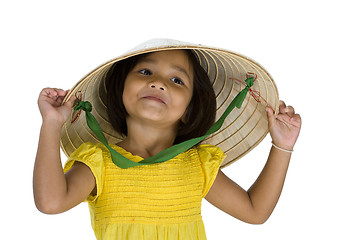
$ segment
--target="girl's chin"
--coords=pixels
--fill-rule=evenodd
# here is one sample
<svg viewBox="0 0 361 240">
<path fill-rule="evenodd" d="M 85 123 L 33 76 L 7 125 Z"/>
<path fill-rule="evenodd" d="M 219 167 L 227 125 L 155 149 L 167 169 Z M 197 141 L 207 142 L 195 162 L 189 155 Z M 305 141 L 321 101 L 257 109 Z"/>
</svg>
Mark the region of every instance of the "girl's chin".
<svg viewBox="0 0 361 240">
<path fill-rule="evenodd" d="M 162 127 L 174 125 L 178 126 L 180 121 L 181 121 L 181 117 L 177 118 L 174 118 L 174 120 L 166 114 L 164 114 L 161 112 L 157 113 L 154 111 L 143 111 L 143 112 L 133 116 L 134 119 L 137 119 L 144 124 L 148 124 L 146 123 L 153 124 L 158 124 Z"/>
</svg>

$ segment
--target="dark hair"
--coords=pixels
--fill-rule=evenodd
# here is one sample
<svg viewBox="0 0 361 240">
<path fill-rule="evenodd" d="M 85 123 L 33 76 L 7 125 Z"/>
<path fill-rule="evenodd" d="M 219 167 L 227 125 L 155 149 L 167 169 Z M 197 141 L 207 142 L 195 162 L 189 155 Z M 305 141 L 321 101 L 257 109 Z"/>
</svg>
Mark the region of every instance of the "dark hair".
<svg viewBox="0 0 361 240">
<path fill-rule="evenodd" d="M 193 138 L 203 136 L 214 123 L 216 114 L 216 97 L 211 83 L 207 74 L 191 50 L 185 50 L 193 66 L 194 71 L 193 92 L 192 98 L 186 112 L 186 119 L 185 123 L 180 123 L 177 135 L 174 144 L 176 144 Z M 150 53 L 147 53 L 128 58 L 115 63 L 111 67 L 106 76 L 105 82 L 107 93 L 107 111 L 110 122 L 115 130 L 122 134 L 123 136 L 127 136 L 126 116 L 128 115 L 122 100 L 125 80 L 128 74 L 142 58 L 143 58 Z"/>
</svg>

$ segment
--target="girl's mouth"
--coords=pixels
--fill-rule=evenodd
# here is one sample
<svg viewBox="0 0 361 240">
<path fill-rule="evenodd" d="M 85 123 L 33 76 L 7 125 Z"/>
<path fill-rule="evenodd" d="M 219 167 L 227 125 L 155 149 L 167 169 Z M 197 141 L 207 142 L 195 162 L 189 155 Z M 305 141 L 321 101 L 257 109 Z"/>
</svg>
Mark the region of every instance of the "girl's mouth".
<svg viewBox="0 0 361 240">
<path fill-rule="evenodd" d="M 145 98 L 145 99 L 154 101 L 167 105 L 170 99 L 169 98 L 166 93 L 160 92 L 161 91 L 156 91 L 152 89 L 148 89 L 148 90 L 143 91 L 140 95 L 141 98 Z"/>
<path fill-rule="evenodd" d="M 160 98 L 156 96 L 148 96 L 144 97 L 144 98 L 155 101 L 165 104 L 165 102 Z"/>
</svg>

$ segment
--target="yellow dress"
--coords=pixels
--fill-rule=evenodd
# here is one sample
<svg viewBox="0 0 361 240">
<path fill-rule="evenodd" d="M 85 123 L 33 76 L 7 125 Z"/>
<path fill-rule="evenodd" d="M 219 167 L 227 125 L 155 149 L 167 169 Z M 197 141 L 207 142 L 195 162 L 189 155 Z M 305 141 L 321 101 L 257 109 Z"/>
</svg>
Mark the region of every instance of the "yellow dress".
<svg viewBox="0 0 361 240">
<path fill-rule="evenodd" d="M 96 196 L 88 196 L 87 201 L 89 205 L 92 225 L 97 239 L 133 239 L 140 240 L 144 239 L 199 240 L 207 239 L 201 215 L 201 201 L 206 195 L 214 181 L 221 163 L 226 156 L 220 148 L 210 145 L 201 145 L 194 147 L 166 162 L 158 164 L 122 169 L 113 164 L 109 152 L 103 144 L 83 143 L 70 157 L 64 167 L 64 172 L 69 170 L 76 160 L 88 165 L 96 179 L 97 192 Z M 120 147 L 112 145 L 114 149 L 130 160 L 140 162 L 143 158 L 131 154 Z"/>
</svg>

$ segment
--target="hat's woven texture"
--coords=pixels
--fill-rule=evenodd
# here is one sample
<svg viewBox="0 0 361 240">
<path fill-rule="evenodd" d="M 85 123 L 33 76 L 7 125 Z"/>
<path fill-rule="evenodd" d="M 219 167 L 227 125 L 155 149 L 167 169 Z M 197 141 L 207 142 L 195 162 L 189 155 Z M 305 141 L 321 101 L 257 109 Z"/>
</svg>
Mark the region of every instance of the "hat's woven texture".
<svg viewBox="0 0 361 240">
<path fill-rule="evenodd" d="M 217 120 L 222 114 L 233 99 L 245 86 L 244 80 L 249 76 L 248 73 L 254 73 L 257 77 L 251 90 L 260 98 L 248 94 L 240 109 L 235 108 L 225 121 L 221 129 L 217 132 L 202 142 L 218 146 L 223 149 L 227 156 L 222 165 L 223 167 L 239 159 L 259 144 L 268 133 L 268 126 L 267 117 L 265 109 L 267 105 L 276 110 L 278 109 L 278 94 L 276 86 L 271 77 L 265 69 L 252 60 L 239 54 L 225 50 L 171 40 L 163 40 L 156 39 L 145 43 L 125 54 L 102 65 L 97 68 L 77 83 L 68 94 L 68 97 L 80 91 L 83 101 L 89 101 L 93 106 L 92 113 L 99 123 L 109 143 L 114 144 L 122 140 L 120 134 L 115 131 L 109 123 L 105 104 L 106 94 L 104 78 L 113 63 L 135 55 L 150 52 L 175 49 L 192 49 L 198 58 L 202 67 L 206 70 L 212 83 L 217 99 Z M 73 123 L 77 112 L 73 112 L 72 116 L 63 126 L 61 138 L 61 146 L 65 154 L 68 156 L 80 146 L 83 142 L 100 142 L 87 126 L 86 121 L 85 114 L 80 114 Z"/>
</svg>

